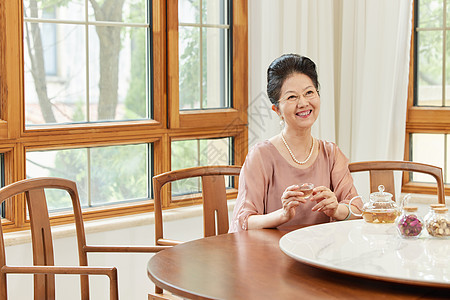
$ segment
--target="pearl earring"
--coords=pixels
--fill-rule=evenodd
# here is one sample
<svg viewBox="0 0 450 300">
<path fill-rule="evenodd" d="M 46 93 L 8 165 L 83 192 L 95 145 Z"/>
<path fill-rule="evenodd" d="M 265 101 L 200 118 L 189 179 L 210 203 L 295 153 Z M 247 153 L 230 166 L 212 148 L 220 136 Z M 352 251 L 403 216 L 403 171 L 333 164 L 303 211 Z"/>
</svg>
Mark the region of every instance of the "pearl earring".
<svg viewBox="0 0 450 300">
<path fill-rule="evenodd" d="M 283 118 L 281 118 L 280 121 L 280 126 L 281 130 L 283 130 L 285 125 L 285 122 Z"/>
</svg>

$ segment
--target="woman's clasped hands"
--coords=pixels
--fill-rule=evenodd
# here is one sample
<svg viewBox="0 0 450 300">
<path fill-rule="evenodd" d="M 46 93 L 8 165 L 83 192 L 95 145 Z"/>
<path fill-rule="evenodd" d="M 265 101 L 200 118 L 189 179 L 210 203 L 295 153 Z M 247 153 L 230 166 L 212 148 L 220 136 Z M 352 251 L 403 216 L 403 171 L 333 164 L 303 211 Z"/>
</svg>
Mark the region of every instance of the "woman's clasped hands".
<svg viewBox="0 0 450 300">
<path fill-rule="evenodd" d="M 323 186 L 320 186 L 313 189 L 313 195 L 310 199 L 310 201 L 314 201 L 317 203 L 312 209 L 312 211 L 319 211 L 325 214 L 330 217 L 334 217 L 338 208 L 338 203 L 336 195 L 330 189 Z"/>
<path fill-rule="evenodd" d="M 330 217 L 334 217 L 338 207 L 337 197 L 330 189 L 323 186 L 313 187 L 313 185 L 309 183 L 310 187 L 305 187 L 305 185 L 292 185 L 286 188 L 282 195 L 281 199 L 283 210 L 282 218 L 285 223 L 295 216 L 295 209 L 296 207 L 309 201 L 315 201 L 316 205 L 312 207 L 312 211 L 318 211 L 323 213 Z"/>
</svg>

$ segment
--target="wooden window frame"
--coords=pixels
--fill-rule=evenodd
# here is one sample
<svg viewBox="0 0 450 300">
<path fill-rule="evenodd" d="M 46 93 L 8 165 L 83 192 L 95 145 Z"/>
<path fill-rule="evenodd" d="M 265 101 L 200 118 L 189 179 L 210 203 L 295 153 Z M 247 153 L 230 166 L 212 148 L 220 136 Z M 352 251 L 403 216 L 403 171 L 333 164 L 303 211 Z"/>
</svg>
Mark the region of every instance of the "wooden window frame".
<svg viewBox="0 0 450 300">
<path fill-rule="evenodd" d="M 171 170 L 170 144 L 173 139 L 186 139 L 212 137 L 232 137 L 234 141 L 234 163 L 240 165 L 244 162 L 248 147 L 247 111 L 248 101 L 248 64 L 247 1 L 237 0 L 229 0 L 233 3 L 232 44 L 233 69 L 232 108 L 223 110 L 178 112 L 178 73 L 178 47 L 172 47 L 173 43 L 177 44 L 178 32 L 177 1 L 153 0 L 152 14 L 153 64 L 152 78 L 153 94 L 153 120 L 65 125 L 39 126 L 25 127 L 23 36 L 23 1 L 0 1 L 0 152 L 5 154 L 5 185 L 26 178 L 25 161 L 26 150 L 40 150 L 63 149 L 145 143 L 153 143 L 154 159 L 152 174 L 158 174 Z M 153 201 L 150 199 L 145 201 L 112 205 L 99 208 L 90 208 L 83 210 L 84 220 L 113 217 L 153 211 Z M 6 219 L 1 222 L 6 231 L 11 231 L 29 228 L 26 218 L 24 197 L 7 200 Z M 52 224 L 63 224 L 72 221 L 71 213 L 52 214 Z M 237 189 L 231 189 L 228 197 L 236 197 Z M 201 199 L 195 198 L 183 204 L 199 203 Z M 170 203 L 167 208 L 178 206 Z"/>
<path fill-rule="evenodd" d="M 429 133 L 450 134 L 450 107 L 424 107 L 414 106 L 415 89 L 414 85 L 415 65 L 415 51 L 416 47 L 415 38 L 416 30 L 414 21 L 417 16 L 416 11 L 416 1 L 413 2 L 413 12 L 411 37 L 409 76 L 406 123 L 405 146 L 405 151 L 404 156 L 405 160 L 411 160 L 410 137 L 412 133 Z M 413 182 L 410 179 L 410 174 L 405 172 L 402 181 L 402 192 L 408 193 L 427 194 L 437 194 L 437 189 L 436 184 L 432 184 Z M 450 195 L 450 187 L 447 183 L 445 186 L 445 195 Z"/>
</svg>

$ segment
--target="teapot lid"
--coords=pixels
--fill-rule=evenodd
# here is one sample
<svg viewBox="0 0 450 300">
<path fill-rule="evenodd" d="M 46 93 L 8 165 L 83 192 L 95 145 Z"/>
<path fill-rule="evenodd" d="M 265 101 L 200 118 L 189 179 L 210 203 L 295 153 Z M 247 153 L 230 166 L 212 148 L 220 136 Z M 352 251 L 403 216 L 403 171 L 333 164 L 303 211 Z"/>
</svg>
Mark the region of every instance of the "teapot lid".
<svg viewBox="0 0 450 300">
<path fill-rule="evenodd" d="M 392 201 L 392 197 L 393 195 L 391 193 L 383 191 L 385 190 L 385 189 L 384 185 L 379 185 L 378 188 L 378 192 L 371 193 L 370 195 L 370 199 L 374 201 Z"/>
</svg>

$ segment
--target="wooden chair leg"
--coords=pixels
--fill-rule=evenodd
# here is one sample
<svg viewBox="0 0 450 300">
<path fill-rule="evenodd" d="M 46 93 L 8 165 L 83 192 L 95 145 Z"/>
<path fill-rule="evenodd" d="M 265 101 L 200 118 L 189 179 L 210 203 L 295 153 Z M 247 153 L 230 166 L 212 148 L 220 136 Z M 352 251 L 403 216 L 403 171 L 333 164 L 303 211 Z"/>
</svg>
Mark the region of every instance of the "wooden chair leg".
<svg viewBox="0 0 450 300">
<path fill-rule="evenodd" d="M 158 286 L 155 285 L 155 294 L 163 294 L 163 289 L 158 287 Z"/>
<path fill-rule="evenodd" d="M 148 296 L 148 300 L 182 300 L 182 298 L 180 298 L 171 294 L 165 292 L 165 293 L 160 296 L 158 295 L 149 294 Z"/>
<path fill-rule="evenodd" d="M 149 294 L 148 296 L 148 300 L 168 300 L 168 298 L 162 297 L 155 295 Z"/>
<path fill-rule="evenodd" d="M 173 295 L 167 291 L 162 291 L 164 290 L 160 288 L 156 286 L 155 286 L 155 294 L 148 294 L 148 300 L 183 300 L 180 297 Z"/>
</svg>

